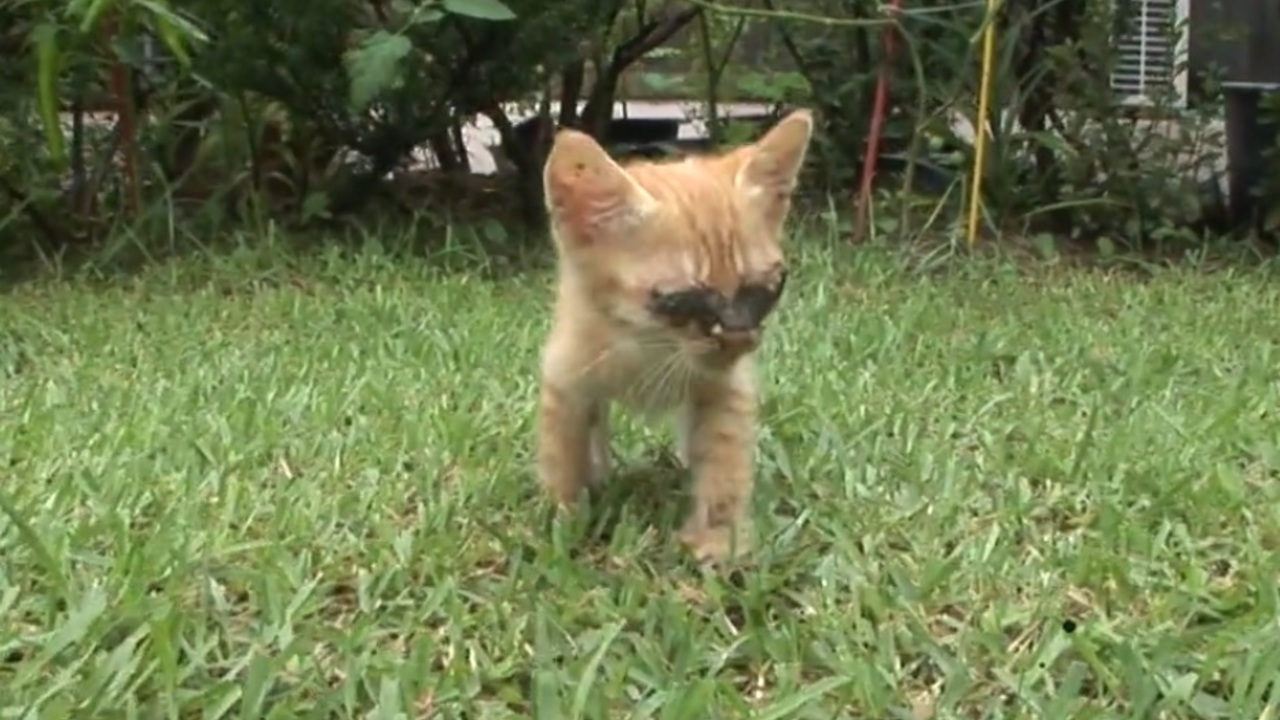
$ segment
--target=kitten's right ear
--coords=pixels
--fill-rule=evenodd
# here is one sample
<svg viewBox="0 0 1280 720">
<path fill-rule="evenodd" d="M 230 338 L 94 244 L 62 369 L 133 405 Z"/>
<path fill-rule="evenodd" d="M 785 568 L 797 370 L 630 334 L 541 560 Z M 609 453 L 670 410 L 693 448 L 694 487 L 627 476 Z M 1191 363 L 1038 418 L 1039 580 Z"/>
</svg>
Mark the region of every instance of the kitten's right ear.
<svg viewBox="0 0 1280 720">
<path fill-rule="evenodd" d="M 544 168 L 545 201 L 553 223 L 560 231 L 557 235 L 561 241 L 577 245 L 593 244 L 630 231 L 640 224 L 656 207 L 657 201 L 646 191 L 589 136 L 579 131 L 566 129 L 558 131 Z"/>
</svg>

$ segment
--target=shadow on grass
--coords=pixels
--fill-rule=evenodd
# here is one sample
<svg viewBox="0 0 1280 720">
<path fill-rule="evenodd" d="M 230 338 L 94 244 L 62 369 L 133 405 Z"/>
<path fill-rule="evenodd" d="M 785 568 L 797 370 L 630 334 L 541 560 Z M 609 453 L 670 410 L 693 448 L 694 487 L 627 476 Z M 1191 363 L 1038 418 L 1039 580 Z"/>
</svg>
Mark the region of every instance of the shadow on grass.
<svg viewBox="0 0 1280 720">
<path fill-rule="evenodd" d="M 589 522 L 584 539 L 584 550 L 593 551 L 610 545 L 620 524 L 629 520 L 667 535 L 672 534 L 687 505 L 687 490 L 688 472 L 670 452 L 663 451 L 649 461 L 629 466 L 615 467 L 603 486 L 592 493 Z"/>
</svg>

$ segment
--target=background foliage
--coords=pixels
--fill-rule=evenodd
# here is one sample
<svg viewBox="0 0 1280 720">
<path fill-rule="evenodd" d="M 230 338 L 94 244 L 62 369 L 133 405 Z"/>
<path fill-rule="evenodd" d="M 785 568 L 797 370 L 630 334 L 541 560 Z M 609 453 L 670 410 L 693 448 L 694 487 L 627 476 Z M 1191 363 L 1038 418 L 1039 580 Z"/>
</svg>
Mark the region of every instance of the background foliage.
<svg viewBox="0 0 1280 720">
<path fill-rule="evenodd" d="M 8 257 L 96 246 L 121 226 L 151 246 L 172 242 L 175 220 L 201 224 L 213 234 L 230 222 L 328 223 L 393 212 L 439 225 L 474 214 L 505 219 L 500 237 L 541 222 L 539 171 L 551 123 L 520 122 L 531 114 L 608 139 L 615 101 L 646 95 L 679 96 L 700 102 L 714 144 L 738 142 L 759 131 L 760 123 L 724 123 L 718 110 L 727 101 L 765 101 L 776 113 L 796 105 L 817 109 L 822 127 L 808 187 L 839 211 L 852 202 L 866 141 L 885 25 L 896 27 L 901 50 L 892 61 L 891 115 L 880 158 L 881 228 L 912 235 L 955 227 L 962 215 L 978 83 L 977 38 L 987 12 L 980 1 L 921 0 L 891 18 L 872 0 L 740 0 L 732 5 L 676 0 L 191 0 L 178 9 L 164 0 L 17 0 L 0 8 L 0 247 Z M 1091 243 L 1195 242 L 1222 224 L 1220 140 L 1211 121 L 1222 111 L 1209 81 L 1195 110 L 1176 107 L 1171 96 L 1138 113 L 1119 110 L 1107 78 L 1116 61 L 1113 37 L 1133 3 L 1009 0 L 1000 10 L 996 105 L 1004 111 L 989 119 L 993 142 L 984 198 L 987 229 L 1027 237 L 1073 238 Z M 502 139 L 503 174 L 475 175 L 463 129 L 480 118 L 492 124 Z"/>
</svg>

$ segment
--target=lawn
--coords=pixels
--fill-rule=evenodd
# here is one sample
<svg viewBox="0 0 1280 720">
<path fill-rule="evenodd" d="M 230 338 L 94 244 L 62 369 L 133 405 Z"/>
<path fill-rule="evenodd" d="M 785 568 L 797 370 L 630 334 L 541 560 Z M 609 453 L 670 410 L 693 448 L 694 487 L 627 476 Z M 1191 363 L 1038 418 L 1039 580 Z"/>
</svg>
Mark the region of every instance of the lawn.
<svg viewBox="0 0 1280 720">
<path fill-rule="evenodd" d="M 671 720 L 758 718 L 1272 718 L 1280 701 L 1280 559 L 1280 283 L 1266 272 L 1167 269 L 1140 276 L 974 261 L 924 273 L 891 250 L 833 251 L 814 239 L 797 256 L 787 294 L 763 351 L 764 427 L 759 450 L 758 551 L 746 568 L 718 575 L 688 563 L 674 537 L 685 501 L 665 430 L 623 421 L 614 440 L 620 467 L 608 497 L 580 521 L 555 523 L 532 477 L 531 439 L 538 353 L 550 297 L 547 269 L 502 276 L 442 270 L 424 260 L 395 260 L 372 251 L 289 260 L 223 258 L 172 262 L 122 282 L 40 281 L 4 295 L 0 313 L 0 718 L 660 718 Z"/>
</svg>

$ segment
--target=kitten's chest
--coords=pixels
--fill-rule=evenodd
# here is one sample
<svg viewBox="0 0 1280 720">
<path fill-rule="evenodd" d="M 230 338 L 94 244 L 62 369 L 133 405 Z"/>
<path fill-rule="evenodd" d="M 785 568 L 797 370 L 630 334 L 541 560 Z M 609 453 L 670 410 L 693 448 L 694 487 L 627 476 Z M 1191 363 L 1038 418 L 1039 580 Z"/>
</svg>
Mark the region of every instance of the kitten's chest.
<svg viewBox="0 0 1280 720">
<path fill-rule="evenodd" d="M 647 347 L 641 342 L 622 340 L 614 344 L 606 356 L 594 378 L 597 391 L 604 399 L 616 401 L 645 414 L 660 414 L 674 409 L 686 400 L 693 385 L 699 381 L 699 373 L 681 353 L 669 347 Z"/>
</svg>

